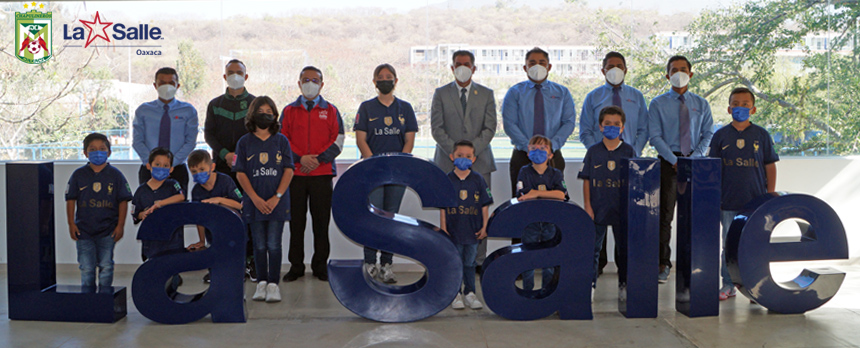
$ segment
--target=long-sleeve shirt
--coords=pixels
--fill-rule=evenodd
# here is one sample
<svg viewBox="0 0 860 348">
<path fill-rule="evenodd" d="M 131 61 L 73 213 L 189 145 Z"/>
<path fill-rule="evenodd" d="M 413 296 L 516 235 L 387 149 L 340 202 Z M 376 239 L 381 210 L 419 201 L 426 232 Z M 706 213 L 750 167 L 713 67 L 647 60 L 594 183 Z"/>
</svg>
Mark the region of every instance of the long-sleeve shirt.
<svg viewBox="0 0 860 348">
<path fill-rule="evenodd" d="M 517 150 L 527 151 L 529 139 L 533 136 L 535 85 L 534 81 L 528 80 L 519 83 L 510 88 L 506 94 L 502 108 L 503 124 L 505 132 L 510 138 L 512 143 Z M 560 150 L 574 130 L 576 114 L 573 98 L 567 88 L 551 81 L 546 80 L 541 83 L 544 103 L 545 130 L 544 135 L 552 141 L 552 151 Z"/>
<path fill-rule="evenodd" d="M 638 156 L 640 156 L 649 138 L 648 129 L 648 109 L 643 94 L 638 90 L 626 84 L 621 84 L 619 94 L 626 120 L 624 131 L 621 136 L 623 141 L 632 146 Z M 607 83 L 589 92 L 582 104 L 582 110 L 580 116 L 580 140 L 587 149 L 601 141 L 603 137 L 599 127 L 599 117 L 601 109 L 613 105 L 613 86 Z"/>
<path fill-rule="evenodd" d="M 674 89 L 652 99 L 649 108 L 649 128 L 650 142 L 664 159 L 674 165 L 678 158 L 673 152 L 680 152 L 680 130 L 679 125 L 680 95 Z M 713 119 L 711 109 L 707 100 L 689 91 L 684 94 L 690 118 L 691 140 L 692 157 L 705 157 L 713 135 Z"/>
<path fill-rule="evenodd" d="M 229 152 L 234 152 L 238 140 L 249 132 L 245 126 L 245 118 L 248 107 L 255 96 L 249 93 L 246 88 L 242 94 L 234 97 L 227 92 L 211 100 L 208 105 L 204 128 L 205 140 L 212 150 L 212 155 L 216 164 L 216 170 L 223 173 L 228 173 L 232 171 L 226 161 L 225 157 Z"/>
<path fill-rule="evenodd" d="M 195 148 L 198 131 L 198 118 L 197 111 L 191 104 L 179 101 L 175 98 L 168 103 L 168 114 L 171 120 L 170 144 L 169 149 L 174 155 L 173 166 L 185 163 L 188 155 Z M 147 163 L 150 151 L 159 146 L 159 136 L 162 117 L 164 113 L 164 103 L 158 99 L 141 104 L 136 110 L 133 122 L 133 147 L 143 164 Z"/>
</svg>

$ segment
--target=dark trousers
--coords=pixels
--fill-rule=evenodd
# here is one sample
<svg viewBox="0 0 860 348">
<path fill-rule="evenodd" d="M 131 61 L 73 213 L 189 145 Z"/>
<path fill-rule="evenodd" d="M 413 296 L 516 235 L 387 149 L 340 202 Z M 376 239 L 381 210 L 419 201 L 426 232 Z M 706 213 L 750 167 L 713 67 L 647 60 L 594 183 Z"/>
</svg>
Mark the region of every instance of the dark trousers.
<svg viewBox="0 0 860 348">
<path fill-rule="evenodd" d="M 663 157 L 659 157 L 661 161 L 660 215 L 660 231 L 659 250 L 660 266 L 672 266 L 670 259 L 671 253 L 671 248 L 670 244 L 672 231 L 671 227 L 676 205 L 677 181 L 677 172 L 673 165 L 667 161 Z M 675 154 L 680 157 L 680 154 Z"/>
<path fill-rule="evenodd" d="M 522 167 L 532 163 L 528 157 L 528 152 L 514 149 L 511 156 L 509 170 L 510 174 L 512 198 L 517 196 L 517 182 L 519 172 Z M 549 166 L 560 170 L 563 172 L 565 167 L 565 163 L 560 151 L 559 149 L 553 153 L 553 157 L 549 162 Z M 512 243 L 517 244 L 521 242 L 521 238 L 512 238 Z"/>
<path fill-rule="evenodd" d="M 216 161 L 216 172 L 222 173 L 230 176 L 233 181 L 235 185 L 240 191 L 244 197 L 245 193 L 243 188 L 239 184 L 236 178 L 236 172 L 233 172 L 231 168 L 225 162 L 221 161 Z M 246 264 L 249 268 L 251 265 L 255 265 L 254 254 L 253 237 L 250 229 L 250 225 L 246 225 L 247 236 L 246 251 Z M 208 234 L 206 238 L 209 238 Z"/>
<path fill-rule="evenodd" d="M 290 202 L 291 206 L 290 239 L 288 258 L 291 265 L 289 272 L 295 274 L 303 274 L 305 270 L 304 261 L 304 238 L 308 208 L 310 208 L 314 241 L 314 252 L 311 262 L 311 269 L 314 274 L 327 274 L 327 262 L 330 252 L 330 246 L 328 234 L 333 191 L 332 180 L 333 176 L 327 175 L 325 176 L 294 176 L 290 184 Z"/>
<path fill-rule="evenodd" d="M 176 180 L 179 183 L 181 188 L 187 199 L 189 193 L 188 190 L 189 176 L 187 167 L 184 163 L 173 167 L 173 170 L 168 178 Z M 148 181 L 151 177 L 151 171 L 146 168 L 146 165 L 142 165 L 139 171 L 139 184 L 142 184 Z"/>
</svg>

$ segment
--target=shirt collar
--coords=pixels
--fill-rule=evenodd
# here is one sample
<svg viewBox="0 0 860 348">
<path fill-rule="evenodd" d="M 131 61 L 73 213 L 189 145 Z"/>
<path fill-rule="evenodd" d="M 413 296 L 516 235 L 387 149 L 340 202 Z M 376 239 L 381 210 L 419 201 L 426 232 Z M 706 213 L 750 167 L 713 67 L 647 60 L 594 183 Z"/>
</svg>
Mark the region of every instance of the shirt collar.
<svg viewBox="0 0 860 348">
<path fill-rule="evenodd" d="M 314 106 L 318 106 L 321 99 L 321 97 L 322 96 L 318 95 L 313 99 L 310 101 L 312 101 Z M 303 106 L 306 106 L 306 102 L 309 100 L 302 95 L 301 97 L 300 95 L 300 101 Z"/>
<path fill-rule="evenodd" d="M 609 90 L 612 91 L 615 86 L 611 85 L 609 82 L 605 82 L 604 87 L 605 87 Z M 620 87 L 622 92 L 623 91 L 624 91 L 626 84 L 622 82 L 622 84 L 617 87 Z"/>
<path fill-rule="evenodd" d="M 172 109 L 177 106 L 179 102 L 175 96 L 171 101 L 166 104 L 165 104 L 160 100 L 162 99 L 157 99 L 153 102 L 159 107 L 159 109 L 163 108 L 163 105 L 168 105 L 168 109 Z"/>
<path fill-rule="evenodd" d="M 471 92 L 472 82 L 470 81 L 468 85 L 464 87 L 462 87 L 455 81 L 453 84 L 457 91 L 459 96 L 461 90 L 465 87 L 466 91 L 467 94 Z"/>
<path fill-rule="evenodd" d="M 677 99 L 682 95 L 680 94 L 672 88 L 671 87 L 668 93 L 673 99 Z M 688 91 L 684 93 L 685 97 L 686 98 L 687 98 L 689 91 Z"/>
<path fill-rule="evenodd" d="M 239 95 L 235 97 L 229 94 L 229 88 L 225 90 L 225 94 L 226 99 L 231 100 L 242 100 L 248 97 L 249 93 L 247 89 L 247 87 L 245 87 L 242 93 Z"/>
</svg>

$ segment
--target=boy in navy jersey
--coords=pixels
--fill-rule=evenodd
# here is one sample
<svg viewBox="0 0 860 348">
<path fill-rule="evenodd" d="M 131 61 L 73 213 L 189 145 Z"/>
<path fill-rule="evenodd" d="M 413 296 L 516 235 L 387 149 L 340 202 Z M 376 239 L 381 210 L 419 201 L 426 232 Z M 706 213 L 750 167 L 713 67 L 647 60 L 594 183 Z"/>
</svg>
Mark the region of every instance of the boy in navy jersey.
<svg viewBox="0 0 860 348">
<path fill-rule="evenodd" d="M 82 286 L 92 288 L 96 287 L 96 268 L 98 268 L 98 286 L 112 286 L 113 274 L 113 252 L 115 244 L 123 235 L 128 203 L 132 197 L 129 185 L 121 172 L 106 162 L 111 153 L 109 140 L 104 134 L 92 133 L 85 137 L 83 144 L 84 155 L 90 160 L 88 164 L 75 170 L 69 180 L 65 196 L 67 203 L 67 214 L 70 236 L 76 243 L 81 272 Z"/>
<path fill-rule="evenodd" d="M 776 180 L 776 162 L 780 160 L 774 149 L 770 135 L 765 129 L 750 122 L 749 117 L 756 112 L 754 95 L 748 88 L 736 88 L 730 93 L 728 110 L 734 121 L 715 132 L 710 144 L 709 157 L 722 158 L 721 216 L 723 247 L 731 221 L 744 206 L 753 199 L 766 193 L 774 192 Z M 736 290 L 726 267 L 725 252 L 723 250 L 721 270 L 723 284 L 718 297 L 723 300 L 736 296 Z"/>
<path fill-rule="evenodd" d="M 150 152 L 146 166 L 151 172 L 151 178 L 139 186 L 135 192 L 132 202 L 134 208 L 132 214 L 134 223 L 138 224 L 146 218 L 157 209 L 167 205 L 185 201 L 185 195 L 177 181 L 168 178 L 172 169 L 173 155 L 167 148 L 157 147 Z M 183 250 L 184 246 L 183 228 L 181 227 L 176 230 L 168 241 L 152 241 L 146 240 L 142 241 L 142 257 L 145 261 L 163 252 Z M 179 278 L 175 277 L 173 281 L 178 286 Z"/>
<path fill-rule="evenodd" d="M 620 136 L 623 132 L 626 119 L 624 111 L 616 106 L 606 106 L 599 113 L 599 128 L 603 135 L 602 140 L 589 148 L 584 159 L 584 163 L 578 178 L 583 179 L 583 192 L 584 208 L 594 221 L 595 227 L 594 267 L 593 288 L 596 288 L 599 258 L 608 226 L 612 226 L 616 243 L 615 258 L 618 269 L 619 297 L 622 301 L 626 300 L 626 257 L 627 253 L 626 238 L 626 231 L 621 228 L 621 172 L 619 167 L 621 159 L 637 157 L 634 148 L 629 144 L 623 142 Z"/>
<path fill-rule="evenodd" d="M 462 140 L 454 144 L 453 153 L 449 155 L 454 164 L 455 168 L 448 176 L 458 194 L 458 206 L 440 210 L 440 225 L 451 237 L 463 262 L 463 282 L 464 288 L 451 304 L 453 309 L 462 309 L 468 306 L 473 309 L 482 309 L 482 304 L 475 295 L 476 254 L 479 240 L 486 238 L 486 226 L 489 214 L 489 206 L 494 202 L 483 176 L 469 169 L 476 159 L 474 146 L 470 141 Z"/>
<path fill-rule="evenodd" d="M 550 139 L 540 135 L 535 135 L 530 140 L 528 146 L 528 157 L 532 163 L 521 168 L 518 175 L 517 188 L 518 201 L 534 199 L 554 199 L 567 201 L 569 198 L 563 176 L 560 170 L 548 166 L 549 161 L 553 158 L 552 145 Z M 523 234 L 522 244 L 535 244 L 552 240 L 557 237 L 558 229 L 554 224 L 538 222 L 527 226 Z M 528 270 L 522 274 L 522 284 L 524 290 L 533 290 L 534 284 L 534 270 Z M 551 281 L 555 273 L 554 267 L 542 268 L 542 288 L 546 288 L 547 284 Z"/>
</svg>

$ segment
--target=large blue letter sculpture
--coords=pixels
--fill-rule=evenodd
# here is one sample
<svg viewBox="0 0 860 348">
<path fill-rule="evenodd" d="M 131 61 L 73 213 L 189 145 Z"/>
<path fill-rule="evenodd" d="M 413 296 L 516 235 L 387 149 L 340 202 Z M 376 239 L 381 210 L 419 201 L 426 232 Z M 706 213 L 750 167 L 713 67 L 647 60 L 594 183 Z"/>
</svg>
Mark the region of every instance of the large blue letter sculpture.
<svg viewBox="0 0 860 348">
<path fill-rule="evenodd" d="M 431 224 L 405 216 L 384 211 L 368 204 L 368 197 L 372 190 L 382 185 L 389 184 L 405 185 L 414 189 L 420 198 L 424 207 L 453 207 L 456 202 L 456 194 L 447 176 L 431 162 L 403 154 L 386 154 L 359 161 L 349 168 L 339 179 L 333 193 L 333 218 L 343 233 L 358 244 L 411 257 L 424 265 L 427 270 L 423 277 L 416 283 L 404 286 L 392 286 L 379 283 L 369 278 L 363 268 L 363 260 L 330 260 L 329 265 L 329 283 L 336 297 L 346 308 L 360 316 L 382 322 L 406 322 L 424 319 L 437 313 L 448 306 L 457 294 L 462 280 L 462 263 L 453 244 L 446 234 Z"/>
<path fill-rule="evenodd" d="M 112 323 L 126 316 L 126 287 L 121 287 L 84 288 L 79 285 L 56 285 L 54 200 L 53 183 L 53 164 L 49 162 L 6 163 L 7 252 L 8 258 L 9 318 L 15 320 L 63 321 Z"/>
<path fill-rule="evenodd" d="M 836 294 L 846 275 L 832 268 L 810 270 L 806 269 L 792 281 L 781 283 L 775 282 L 770 273 L 770 262 L 847 259 L 849 254 L 846 234 L 840 219 L 832 208 L 824 202 L 814 197 L 800 194 L 773 193 L 756 199 L 737 215 L 731 224 L 726 244 L 726 260 L 732 280 L 744 295 L 772 311 L 789 314 L 800 313 L 817 308 L 831 299 Z M 802 233 L 800 238 L 771 242 L 771 235 L 778 224 L 789 219 L 796 219 Z"/>
<path fill-rule="evenodd" d="M 622 183 L 623 194 L 622 199 L 622 225 L 618 228 L 626 233 L 627 257 L 627 301 L 619 301 L 619 311 L 628 318 L 655 318 L 657 314 L 658 284 L 656 270 L 658 266 L 660 167 L 660 163 L 657 159 L 636 158 L 622 160 L 620 169 L 626 178 Z"/>
<path fill-rule="evenodd" d="M 187 224 L 204 226 L 212 232 L 211 247 L 205 250 L 191 253 L 183 252 L 157 255 L 141 265 L 135 273 L 132 284 L 132 295 L 135 305 L 142 315 L 154 321 L 167 324 L 181 324 L 196 321 L 211 313 L 213 322 L 246 322 L 246 316 L 244 303 L 243 284 L 246 237 L 245 227 L 240 217 L 229 209 L 215 205 L 200 203 L 182 203 L 166 206 L 157 210 L 144 220 L 138 232 L 137 240 L 169 240 L 171 234 L 178 228 Z M 188 295 L 179 293 L 173 284 L 165 285 L 175 273 L 210 268 L 211 283 L 208 290 L 198 294 Z"/>
<path fill-rule="evenodd" d="M 590 291 L 594 271 L 593 266 L 595 231 L 593 221 L 583 209 L 571 203 L 551 200 L 534 200 L 514 204 L 510 201 L 503 204 L 495 210 L 487 228 L 489 237 L 520 238 L 526 226 L 533 222 L 545 222 L 555 224 L 562 233 L 555 240 L 533 245 L 520 244 L 504 247 L 493 252 L 484 261 L 481 283 L 486 304 L 495 313 L 505 318 L 517 320 L 532 320 L 542 318 L 558 311 L 561 319 L 592 319 Z M 515 285 L 517 276 L 527 270 L 547 267 L 560 267 L 552 281 L 542 290 L 520 289 Z"/>
</svg>

